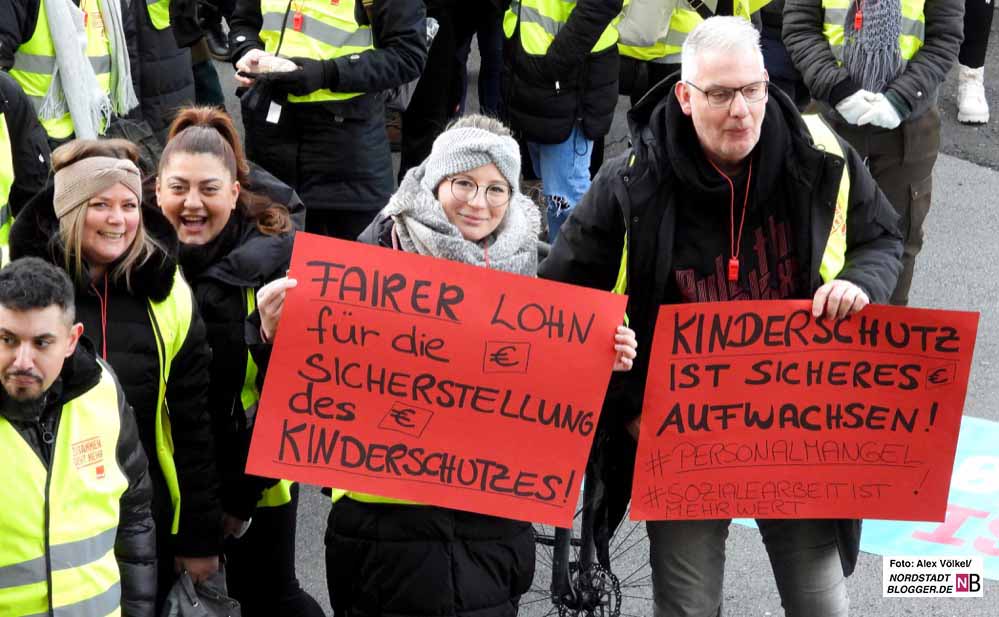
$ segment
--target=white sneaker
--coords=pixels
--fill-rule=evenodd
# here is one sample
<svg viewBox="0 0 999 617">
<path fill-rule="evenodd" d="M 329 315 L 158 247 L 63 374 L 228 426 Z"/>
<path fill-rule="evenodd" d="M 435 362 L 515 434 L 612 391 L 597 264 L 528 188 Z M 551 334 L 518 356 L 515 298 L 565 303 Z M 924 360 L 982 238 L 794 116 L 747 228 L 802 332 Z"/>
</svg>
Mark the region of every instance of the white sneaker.
<svg viewBox="0 0 999 617">
<path fill-rule="evenodd" d="M 958 100 L 958 121 L 967 124 L 983 124 L 989 121 L 989 110 L 984 88 L 984 67 L 973 69 L 960 64 L 959 69 Z"/>
</svg>

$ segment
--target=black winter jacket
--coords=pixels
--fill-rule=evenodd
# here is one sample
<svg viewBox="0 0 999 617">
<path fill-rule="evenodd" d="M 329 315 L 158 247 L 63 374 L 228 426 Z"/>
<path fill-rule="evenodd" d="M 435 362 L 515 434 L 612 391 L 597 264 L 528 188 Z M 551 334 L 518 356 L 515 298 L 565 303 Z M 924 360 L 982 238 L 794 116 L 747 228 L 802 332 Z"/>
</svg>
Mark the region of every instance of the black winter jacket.
<svg viewBox="0 0 999 617">
<path fill-rule="evenodd" d="M 534 533 L 529 523 L 436 507 L 363 503 L 344 497 L 334 504 L 327 529 L 327 573 L 335 614 L 357 617 L 393 616 L 480 617 L 515 617 L 520 596 L 530 588 L 534 574 L 535 556 Z"/>
<path fill-rule="evenodd" d="M 107 411 L 118 415 L 120 423 L 119 439 L 115 449 L 117 462 L 128 481 L 128 486 L 120 498 L 119 520 L 114 549 L 121 577 L 121 613 L 130 617 L 153 617 L 157 583 L 156 544 L 155 526 L 150 511 L 152 489 L 147 471 L 147 458 L 140 439 L 132 410 L 128 404 L 120 384 L 117 380 L 119 409 Z M 16 421 L 10 421 L 47 468 L 51 468 L 51 445 L 43 443 L 42 436 L 43 427 L 57 435 L 64 405 L 80 397 L 97 385 L 101 378 L 101 370 L 91 343 L 82 338 L 74 353 L 65 361 L 59 377 L 48 390 L 50 401 L 43 411 L 39 422 L 30 424 Z M 7 394 L 0 388 L 0 416 L 3 416 L 3 403 Z"/>
<path fill-rule="evenodd" d="M 609 132 L 618 95 L 619 57 L 616 44 L 597 54 L 590 51 L 612 20 L 622 11 L 622 0 L 577 0 L 568 20 L 553 40 L 545 55 L 533 56 L 526 53 L 520 41 L 519 23 L 512 37 L 506 40 L 504 52 L 503 93 L 511 126 L 516 133 L 528 141 L 550 144 L 562 143 L 567 139 L 574 125 L 580 123 L 585 136 L 590 139 L 602 137 Z"/>
<path fill-rule="evenodd" d="M 909 108 L 899 110 L 901 117 L 918 116 L 936 104 L 939 89 L 956 60 L 963 37 L 964 22 L 963 17 L 964 2 L 960 0 L 927 0 L 924 7 L 925 24 L 924 45 L 908 63 L 903 71 L 886 87 L 885 94 L 897 107 Z M 837 62 L 823 32 L 824 11 L 819 0 L 786 0 L 782 35 L 785 46 L 814 98 L 831 108 L 862 88 L 853 81 L 847 70 Z M 852 2 L 849 15 L 853 14 Z"/>
<path fill-rule="evenodd" d="M 261 389 L 266 371 L 267 351 L 247 342 L 247 290 L 255 292 L 266 283 L 285 275 L 290 263 L 294 233 L 271 236 L 262 234 L 253 221 L 235 212 L 215 242 L 203 247 L 182 247 L 180 252 L 182 268 L 192 287 L 207 328 L 208 338 L 213 354 L 210 374 L 209 407 L 217 411 L 214 428 L 217 444 L 216 459 L 222 482 L 221 492 L 223 511 L 245 521 L 251 517 L 264 489 L 274 484 L 275 480 L 248 475 L 244 473 L 252 431 L 241 400 L 248 348 L 258 366 L 257 385 Z M 284 206 L 291 212 L 296 228 L 303 228 L 305 207 L 295 192 L 261 168 L 253 166 L 251 170 L 251 188 Z"/>
<path fill-rule="evenodd" d="M 30 101 L 15 80 L 5 73 L 0 72 L 0 112 L 4 118 L 10 140 L 10 145 L 13 157 L 14 181 L 7 201 L 15 217 L 26 203 L 45 187 L 48 178 L 50 154 L 47 134 L 38 121 Z"/>
<path fill-rule="evenodd" d="M 702 157 L 689 117 L 683 116 L 672 90 L 678 75 L 657 85 L 628 115 L 633 147 L 604 165 L 585 197 L 564 225 L 559 240 L 539 269 L 540 277 L 607 290 L 615 286 L 626 232 L 628 240 L 628 316 L 639 341 L 638 356 L 632 371 L 613 375 L 601 420 L 604 434 L 596 439 L 594 456 L 600 457 L 615 473 L 604 479 L 618 509 L 610 515 L 611 530 L 629 495 L 635 443 L 623 430 L 623 422 L 640 414 L 658 307 L 666 302 L 667 282 L 670 276 L 677 196 L 697 194 L 678 171 L 676 166 L 703 168 Z M 846 263 L 838 277 L 859 285 L 874 303 L 887 302 L 900 270 L 901 240 L 896 214 L 854 150 L 840 139 L 846 160 L 815 147 L 800 115 L 784 94 L 773 88 L 766 106 L 760 142 L 753 154 L 758 175 L 776 178 L 769 193 L 759 194 L 762 182 L 754 183 L 753 201 L 789 199 L 800 206 L 800 219 L 791 221 L 798 261 L 807 277 L 806 299 L 823 284 L 818 271 L 831 226 L 839 183 L 845 164 L 849 170 L 851 182 L 847 227 Z M 849 574 L 857 557 L 853 547 L 844 556 L 844 568 Z"/>
<path fill-rule="evenodd" d="M 140 113 L 161 142 L 165 143 L 167 130 L 177 111 L 181 108 L 195 103 L 195 87 L 190 49 L 178 46 L 171 26 L 160 31 L 154 28 L 145 2 L 133 0 L 128 5 L 135 24 L 134 49 L 130 49 L 132 76 L 140 103 Z"/>
<path fill-rule="evenodd" d="M 355 17 L 360 25 L 371 24 L 376 49 L 326 61 L 332 65 L 328 70 L 336 73 L 334 90 L 341 92 L 362 92 L 367 94 L 344 101 L 315 103 L 329 108 L 337 115 L 354 118 L 371 116 L 383 112 L 382 93 L 418 78 L 422 72 L 428 53 L 426 41 L 425 10 L 423 2 L 408 0 L 375 0 L 370 21 L 359 1 L 355 3 Z M 237 0 L 230 24 L 229 40 L 234 64 L 252 49 L 265 49 L 259 35 L 263 23 L 259 0 Z M 331 147 L 352 148 L 357 144 L 331 144 Z"/>
<path fill-rule="evenodd" d="M 143 206 L 143 224 L 147 232 L 167 248 L 166 254 L 137 267 L 132 275 L 133 292 L 127 291 L 123 281 L 77 285 L 76 296 L 77 319 L 84 324 L 85 334 L 116 371 L 135 414 L 142 443 L 148 453 L 153 490 L 153 512 L 162 539 L 168 534 L 172 520 L 172 507 L 168 490 L 155 451 L 155 411 L 159 379 L 159 362 L 155 336 L 149 315 L 149 301 L 166 299 L 172 289 L 177 241 L 172 227 L 158 210 Z M 194 557 L 219 555 L 221 548 L 221 519 L 210 415 L 207 404 L 211 351 L 207 343 L 205 326 L 195 305 L 186 341 L 172 363 L 166 391 L 174 448 L 174 458 L 181 495 L 181 513 L 178 533 L 171 538 L 173 547 L 159 547 L 178 555 Z M 15 222 L 10 237 L 11 257 L 36 256 L 64 268 L 64 250 L 58 235 L 59 226 L 52 205 L 52 185 L 27 205 Z"/>
</svg>

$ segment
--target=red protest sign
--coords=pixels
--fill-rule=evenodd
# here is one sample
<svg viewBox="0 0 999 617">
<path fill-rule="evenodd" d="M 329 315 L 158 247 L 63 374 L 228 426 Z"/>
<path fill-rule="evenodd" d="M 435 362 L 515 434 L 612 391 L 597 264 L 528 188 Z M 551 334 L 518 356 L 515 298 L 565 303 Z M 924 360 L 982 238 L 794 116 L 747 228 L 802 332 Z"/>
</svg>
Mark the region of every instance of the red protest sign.
<svg viewBox="0 0 999 617">
<path fill-rule="evenodd" d="M 645 396 L 632 497 L 632 516 L 637 519 L 802 518 L 866 518 L 943 521 L 978 322 L 978 313 L 872 306 L 847 319 L 834 322 L 811 317 L 811 301 L 709 303 L 662 306 L 658 317 Z"/>
<path fill-rule="evenodd" d="M 506 517 L 564 525 L 571 524 L 586 460 L 614 360 L 613 336 L 624 315 L 625 297 L 361 244 L 301 233 L 296 238 L 290 274 L 299 284 L 288 293 L 261 400 L 246 470 L 252 473 Z"/>
</svg>

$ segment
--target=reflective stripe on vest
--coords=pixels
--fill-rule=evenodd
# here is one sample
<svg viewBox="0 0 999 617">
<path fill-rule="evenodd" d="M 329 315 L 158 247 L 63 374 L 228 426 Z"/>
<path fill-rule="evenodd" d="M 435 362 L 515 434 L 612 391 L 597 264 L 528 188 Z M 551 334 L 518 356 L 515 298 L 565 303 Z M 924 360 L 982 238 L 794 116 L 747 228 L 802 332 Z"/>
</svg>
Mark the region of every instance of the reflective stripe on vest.
<svg viewBox="0 0 999 617">
<path fill-rule="evenodd" d="M 145 0 L 148 14 L 155 29 L 162 30 L 166 28 L 170 25 L 169 0 Z"/>
<path fill-rule="evenodd" d="M 838 189 L 834 214 L 829 236 L 824 251 L 819 271 L 822 281 L 828 282 L 836 278 L 845 265 L 847 245 L 847 217 L 849 204 L 850 180 L 845 154 L 835 134 L 820 116 L 813 114 L 802 115 L 815 146 L 828 153 L 843 159 L 842 173 Z"/>
<path fill-rule="evenodd" d="M 925 33 L 924 0 L 901 0 L 902 21 L 899 42 L 902 60 L 901 71 L 906 64 L 922 47 Z M 838 62 L 842 64 L 848 20 L 852 20 L 855 12 L 853 0 L 821 0 L 824 13 L 823 34 L 828 41 L 832 51 Z"/>
<path fill-rule="evenodd" d="M 355 0 L 339 0 L 335 3 L 324 0 L 261 0 L 260 4 L 263 21 L 259 35 L 265 46 L 265 51 L 287 58 L 304 57 L 319 60 L 324 60 L 364 53 L 375 48 L 370 26 L 360 26 L 355 18 Z M 289 95 L 287 101 L 292 102 L 312 102 L 345 100 L 359 96 L 364 93 L 344 93 L 321 89 L 304 96 Z"/>
<path fill-rule="evenodd" d="M 13 219 L 9 203 L 9 194 L 14 181 L 14 174 L 12 144 L 4 113 L 0 113 L 0 246 L 8 246 L 9 234 Z"/>
<path fill-rule="evenodd" d="M 703 21 L 702 17 L 685 2 L 681 1 L 671 15 L 667 34 L 650 46 L 639 46 L 622 38 L 618 45 L 619 52 L 623 55 L 644 61 L 648 61 L 659 64 L 680 64 L 682 46 L 690 32 Z M 770 0 L 754 0 L 748 3 L 741 0 L 735 0 L 733 7 L 733 14 L 745 18 L 748 22 L 752 13 L 767 4 Z M 625 6 L 631 1 L 626 0 Z"/>
<path fill-rule="evenodd" d="M 255 422 L 260 394 L 256 382 L 258 367 L 247 349 L 246 358 L 246 368 L 240 398 L 246 417 L 247 430 L 251 430 Z M 292 481 L 281 479 L 277 484 L 264 490 L 262 497 L 257 503 L 257 507 L 274 507 L 286 504 L 291 501 L 291 493 Z M 248 317 L 256 308 L 255 291 L 251 288 L 245 288 L 246 313 Z"/>
<path fill-rule="evenodd" d="M 117 460 L 120 425 L 118 389 L 110 369 L 100 360 L 101 378 L 94 387 L 63 406 L 57 427 L 50 468 L 46 469 L 38 455 L 9 422 L 0 417 L 0 448 L 5 466 L 4 495 L 17 506 L 0 509 L 0 609 L 4 615 L 50 615 L 61 616 L 120 615 L 120 575 L 114 552 L 121 498 L 129 483 Z"/>
<path fill-rule="evenodd" d="M 50 86 L 55 68 L 55 50 L 49 31 L 44 0 L 40 0 L 35 29 L 30 39 L 18 47 L 14 55 L 14 63 L 9 72 L 32 102 L 37 114 Z M 87 38 L 86 53 L 94 69 L 100 86 L 105 93 L 110 93 L 110 44 L 99 19 L 89 19 L 85 21 Z M 75 132 L 69 112 L 61 117 L 53 119 L 38 119 L 51 139 L 64 139 L 69 137 Z M 83 0 L 83 5 L 92 13 L 99 14 L 98 3 L 106 0 Z M 73 6 L 70 10 L 80 10 Z"/>
<path fill-rule="evenodd" d="M 814 145 L 821 150 L 844 159 L 843 171 L 838 187 L 834 214 L 829 236 L 827 240 L 819 270 L 823 282 L 834 280 L 845 265 L 847 245 L 847 222 L 850 188 L 850 179 L 844 152 L 834 132 L 825 123 L 822 118 L 814 114 L 802 115 Z M 623 295 L 628 293 L 628 235 L 626 231 L 619 267 L 618 275 L 612 292 Z M 633 166 L 636 157 L 633 153 L 629 159 L 628 167 Z M 628 323 L 626 315 L 625 323 Z"/>
<path fill-rule="evenodd" d="M 504 16 L 504 32 L 507 39 L 512 38 L 519 22 L 520 42 L 525 52 L 531 55 L 545 55 L 554 38 L 565 24 L 576 4 L 575 0 L 514 0 Z M 618 42 L 616 20 L 607 26 L 591 50 L 591 53 L 602 52 Z"/>
<path fill-rule="evenodd" d="M 170 495 L 173 509 L 171 533 L 178 534 L 181 503 L 181 497 L 175 462 L 173 457 L 174 449 L 166 392 L 172 362 L 185 343 L 193 315 L 193 298 L 191 290 L 178 269 L 174 274 L 172 288 L 167 298 L 160 302 L 149 302 L 148 311 L 150 316 L 159 358 L 159 381 L 156 407 L 155 432 L 156 455 Z"/>
</svg>

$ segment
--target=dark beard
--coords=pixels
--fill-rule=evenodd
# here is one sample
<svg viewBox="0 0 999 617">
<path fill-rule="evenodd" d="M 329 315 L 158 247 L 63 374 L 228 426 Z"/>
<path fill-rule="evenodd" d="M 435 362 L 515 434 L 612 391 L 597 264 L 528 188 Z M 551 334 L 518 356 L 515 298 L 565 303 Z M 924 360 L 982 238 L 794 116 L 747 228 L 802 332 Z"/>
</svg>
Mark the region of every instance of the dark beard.
<svg viewBox="0 0 999 617">
<path fill-rule="evenodd" d="M 39 397 L 26 400 L 17 400 L 4 391 L 0 397 L 0 414 L 9 421 L 26 424 L 39 422 L 48 398 L 48 392 L 44 393 Z"/>
</svg>

